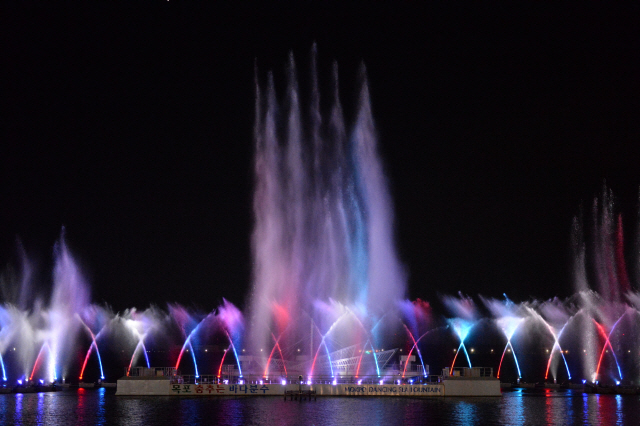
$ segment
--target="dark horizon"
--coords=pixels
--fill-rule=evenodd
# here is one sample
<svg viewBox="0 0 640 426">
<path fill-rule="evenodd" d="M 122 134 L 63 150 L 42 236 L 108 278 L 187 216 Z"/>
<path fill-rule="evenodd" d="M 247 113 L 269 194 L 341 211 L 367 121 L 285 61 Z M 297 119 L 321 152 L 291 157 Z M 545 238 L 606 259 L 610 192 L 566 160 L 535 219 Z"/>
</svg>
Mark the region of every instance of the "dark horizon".
<svg viewBox="0 0 640 426">
<path fill-rule="evenodd" d="M 348 122 L 356 113 L 358 70 L 362 62 L 366 65 L 380 150 L 394 204 L 397 251 L 409 274 L 409 297 L 440 305 L 438 294 L 507 295 L 514 301 L 572 296 L 571 220 L 582 211 L 586 219 L 605 182 L 617 199 L 615 212 L 623 214 L 626 262 L 636 291 L 638 217 L 640 110 L 638 5 L 557 5 L 535 2 L 464 6 L 447 3 L 394 7 L 355 2 L 347 5 L 309 2 L 269 7 L 190 5 L 161 1 L 112 5 L 37 6 L 20 4 L 2 5 L 0 28 L 5 43 L 1 139 L 0 262 L 17 267 L 17 237 L 38 267 L 41 292 L 50 286 L 53 246 L 65 226 L 66 240 L 83 267 L 95 303 L 109 303 L 115 310 L 174 302 L 211 311 L 223 297 L 244 308 L 251 289 L 251 252 L 253 169 L 254 65 L 262 82 L 271 69 L 282 93 L 289 51 L 295 55 L 304 107 L 308 103 L 309 49 L 317 42 L 321 98 L 329 102 L 333 61 L 339 65 L 341 98 Z"/>
</svg>

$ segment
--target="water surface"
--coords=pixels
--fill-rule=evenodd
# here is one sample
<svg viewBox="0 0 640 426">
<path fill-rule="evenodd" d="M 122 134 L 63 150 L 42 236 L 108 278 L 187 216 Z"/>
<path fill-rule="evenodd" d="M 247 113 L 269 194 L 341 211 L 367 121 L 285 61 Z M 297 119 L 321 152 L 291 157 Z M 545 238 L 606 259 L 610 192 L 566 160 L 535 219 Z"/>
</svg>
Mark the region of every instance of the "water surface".
<svg viewBox="0 0 640 426">
<path fill-rule="evenodd" d="M 81 389 L 50 393 L 16 394 L 0 395 L 0 425 L 30 425 L 35 424 L 58 425 L 163 425 L 208 424 L 233 425 L 386 425 L 405 424 L 470 425 L 543 425 L 547 424 L 614 425 L 640 425 L 640 395 L 593 395 L 575 391 L 526 390 L 505 392 L 502 397 L 447 398 L 402 398 L 394 397 L 378 398 L 344 397 L 319 398 L 315 401 L 285 401 L 280 397 L 136 397 L 116 396 L 113 389 Z"/>
</svg>

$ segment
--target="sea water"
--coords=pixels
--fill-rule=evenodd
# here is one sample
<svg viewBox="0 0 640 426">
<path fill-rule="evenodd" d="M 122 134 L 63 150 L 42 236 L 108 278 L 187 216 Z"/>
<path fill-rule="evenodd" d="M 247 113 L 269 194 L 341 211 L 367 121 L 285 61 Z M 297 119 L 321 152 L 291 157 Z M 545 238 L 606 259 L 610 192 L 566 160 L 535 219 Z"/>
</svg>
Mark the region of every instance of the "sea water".
<svg viewBox="0 0 640 426">
<path fill-rule="evenodd" d="M 445 425 L 534 425 L 557 424 L 612 425 L 640 425 L 640 395 L 597 395 L 568 390 L 518 390 L 505 392 L 502 397 L 481 397 L 467 398 L 327 397 L 309 401 L 285 401 L 283 397 L 140 397 L 115 396 L 115 389 L 70 389 L 60 392 L 0 395 L 0 425 L 31 425 L 35 424 L 58 425 L 182 425 L 205 424 L 236 425 L 398 425 L 422 424 Z"/>
</svg>

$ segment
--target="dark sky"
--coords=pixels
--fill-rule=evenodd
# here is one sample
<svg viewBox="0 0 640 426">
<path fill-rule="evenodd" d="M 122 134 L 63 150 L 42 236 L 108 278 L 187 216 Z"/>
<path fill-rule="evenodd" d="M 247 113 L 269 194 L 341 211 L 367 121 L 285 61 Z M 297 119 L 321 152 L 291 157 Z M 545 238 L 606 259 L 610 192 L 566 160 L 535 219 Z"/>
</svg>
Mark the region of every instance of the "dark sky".
<svg viewBox="0 0 640 426">
<path fill-rule="evenodd" d="M 374 116 L 395 205 L 398 251 L 409 272 L 409 297 L 433 300 L 442 292 L 501 296 L 504 291 L 514 300 L 569 296 L 573 291 L 570 272 L 570 226 L 582 203 L 588 208 L 606 180 L 619 201 L 616 209 L 624 214 L 628 262 L 632 263 L 640 169 L 640 7 L 608 5 L 586 1 L 574 6 L 556 2 L 424 2 L 412 7 L 324 1 L 272 2 L 268 7 L 243 4 L 232 9 L 207 2 L 162 1 L 86 2 L 72 5 L 11 2 L 0 5 L 0 94 L 0 262 L 16 264 L 16 238 L 39 267 L 43 289 L 49 280 L 53 245 L 65 225 L 68 243 L 82 263 L 92 289 L 93 300 L 120 309 L 176 302 L 211 309 L 224 297 L 242 306 L 250 286 L 250 251 L 255 60 L 262 80 L 271 68 L 282 94 L 288 52 L 296 55 L 302 88 L 308 76 L 310 48 L 317 41 L 323 95 L 328 99 L 332 60 L 340 65 L 342 99 L 348 119 L 354 116 L 359 62 L 367 65 Z"/>
</svg>

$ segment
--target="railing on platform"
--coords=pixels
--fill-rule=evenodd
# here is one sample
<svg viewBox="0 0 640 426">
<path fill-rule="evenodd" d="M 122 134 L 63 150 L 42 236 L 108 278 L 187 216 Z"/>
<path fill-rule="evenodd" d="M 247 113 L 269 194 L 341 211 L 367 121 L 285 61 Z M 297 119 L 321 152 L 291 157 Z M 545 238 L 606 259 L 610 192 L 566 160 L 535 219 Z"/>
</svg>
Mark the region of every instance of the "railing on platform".
<svg viewBox="0 0 640 426">
<path fill-rule="evenodd" d="M 211 375 L 201 375 L 197 377 L 193 375 L 175 375 L 171 377 L 171 383 L 182 384 L 257 384 L 261 385 L 266 384 L 299 385 L 299 384 L 308 385 L 318 384 L 335 385 L 349 384 L 352 385 L 372 384 L 376 385 L 383 384 L 434 384 L 440 382 L 441 377 L 436 375 L 420 376 L 414 376 L 402 378 L 398 376 L 361 376 L 357 377 L 353 376 L 303 376 L 301 380 L 299 375 L 295 377 L 279 376 L 266 377 L 258 375 L 248 375 L 241 377 L 230 377 Z"/>
<path fill-rule="evenodd" d="M 125 368 L 125 376 L 136 377 L 166 376 L 167 377 L 173 376 L 180 375 L 180 371 L 173 367 L 153 367 L 149 368 L 145 367 L 133 367 L 131 368 Z"/>
<path fill-rule="evenodd" d="M 474 367 L 470 368 L 464 367 L 457 367 L 453 369 L 447 368 L 442 369 L 442 378 L 456 378 L 460 377 L 469 378 L 493 378 L 493 368 L 489 367 Z"/>
<path fill-rule="evenodd" d="M 357 376 L 338 375 L 334 376 L 325 375 L 305 376 L 296 375 L 292 376 L 275 375 L 267 377 L 259 375 L 246 375 L 241 377 L 237 375 L 184 375 L 174 368 L 170 367 L 158 367 L 154 368 L 134 367 L 124 372 L 133 377 L 156 377 L 161 376 L 168 377 L 172 384 L 270 384 L 294 385 L 331 384 L 339 385 L 346 384 L 355 385 L 372 384 L 376 385 L 387 384 L 407 385 L 412 384 L 437 384 L 444 378 L 455 377 L 493 377 L 493 368 L 457 368 L 452 371 L 448 369 L 443 370 L 443 375 L 407 375 L 403 378 L 399 373 L 392 374 Z"/>
</svg>

